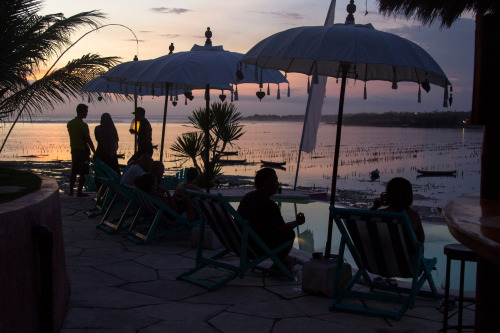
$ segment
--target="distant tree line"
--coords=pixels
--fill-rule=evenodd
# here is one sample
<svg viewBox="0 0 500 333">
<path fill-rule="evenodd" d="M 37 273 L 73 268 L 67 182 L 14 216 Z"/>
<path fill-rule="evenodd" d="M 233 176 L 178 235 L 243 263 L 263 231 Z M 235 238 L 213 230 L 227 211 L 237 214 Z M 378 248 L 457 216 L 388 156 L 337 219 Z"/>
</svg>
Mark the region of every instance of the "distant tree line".
<svg viewBox="0 0 500 333">
<path fill-rule="evenodd" d="M 392 111 L 383 113 L 368 113 L 344 114 L 343 121 L 343 125 L 366 126 L 393 127 L 409 127 L 432 128 L 455 127 L 461 127 L 470 126 L 470 111 L 443 111 L 421 112 L 397 112 Z M 274 115 L 260 115 L 256 114 L 252 116 L 245 117 L 241 120 L 250 121 L 291 121 L 301 122 L 305 119 L 303 115 L 288 115 L 284 116 Z M 337 120 L 337 115 L 324 115 L 320 118 L 322 122 L 335 124 Z"/>
</svg>

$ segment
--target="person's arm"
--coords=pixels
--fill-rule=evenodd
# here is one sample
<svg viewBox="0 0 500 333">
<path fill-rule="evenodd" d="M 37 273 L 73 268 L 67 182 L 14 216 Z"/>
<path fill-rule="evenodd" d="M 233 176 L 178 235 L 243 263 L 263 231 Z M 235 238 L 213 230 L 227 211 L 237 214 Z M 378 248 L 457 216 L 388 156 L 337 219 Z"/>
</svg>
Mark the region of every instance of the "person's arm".
<svg viewBox="0 0 500 333">
<path fill-rule="evenodd" d="M 89 134 L 89 132 L 86 132 L 85 135 L 85 139 L 87 143 L 87 144 L 91 150 L 93 154 L 95 154 L 95 150 L 93 142 Z"/>
<path fill-rule="evenodd" d="M 282 225 L 278 230 L 284 232 L 295 229 L 296 227 L 305 223 L 305 217 L 303 213 L 298 213 L 295 221 L 288 222 Z"/>
</svg>

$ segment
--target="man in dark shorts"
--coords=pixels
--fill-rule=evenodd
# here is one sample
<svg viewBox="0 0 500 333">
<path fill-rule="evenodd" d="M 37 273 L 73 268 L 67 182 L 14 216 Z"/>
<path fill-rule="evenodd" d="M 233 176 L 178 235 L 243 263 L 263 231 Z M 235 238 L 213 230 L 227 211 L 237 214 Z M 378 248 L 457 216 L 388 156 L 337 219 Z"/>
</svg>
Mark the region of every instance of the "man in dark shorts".
<svg viewBox="0 0 500 333">
<path fill-rule="evenodd" d="M 88 196 L 88 195 L 82 192 L 86 177 L 89 172 L 88 161 L 89 161 L 90 149 L 95 155 L 95 150 L 94 145 L 91 139 L 88 125 L 82 120 L 87 117 L 88 111 L 88 106 L 84 104 L 79 104 L 76 109 L 77 113 L 76 117 L 67 123 L 67 127 L 70 138 L 70 143 L 72 159 L 72 168 L 70 176 L 70 183 L 69 196 L 73 195 L 73 191 L 76 180 L 76 176 L 79 175 L 79 181 L 77 191 L 77 197 Z"/>
<path fill-rule="evenodd" d="M 252 228 L 269 248 L 274 248 L 286 242 L 295 238 L 294 228 L 305 223 L 305 218 L 303 213 L 297 214 L 295 221 L 285 223 L 280 211 L 279 207 L 270 197 L 277 193 L 279 184 L 275 170 L 271 168 L 263 168 L 256 173 L 255 180 L 255 184 L 256 190 L 248 193 L 242 198 L 238 208 L 238 213 L 247 220 Z M 276 255 L 290 268 L 293 268 L 295 258 L 287 257 L 290 252 L 293 245 L 291 245 L 280 252 Z"/>
<path fill-rule="evenodd" d="M 141 107 L 137 107 L 134 113 L 135 115 L 135 119 L 139 122 L 139 126 L 138 131 L 134 130 L 135 127 L 130 129 L 131 134 L 137 134 L 137 143 L 138 145 L 137 156 L 142 156 L 144 153 L 152 157 L 153 153 L 152 138 L 152 130 L 151 126 L 149 122 L 145 117 L 145 109 Z"/>
</svg>

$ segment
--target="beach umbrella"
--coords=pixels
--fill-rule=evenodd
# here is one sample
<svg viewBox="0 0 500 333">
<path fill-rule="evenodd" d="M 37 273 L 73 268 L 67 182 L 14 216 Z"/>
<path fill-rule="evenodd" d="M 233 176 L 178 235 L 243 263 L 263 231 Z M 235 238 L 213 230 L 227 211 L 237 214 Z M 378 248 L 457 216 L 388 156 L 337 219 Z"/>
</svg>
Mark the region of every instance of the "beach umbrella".
<svg viewBox="0 0 500 333">
<path fill-rule="evenodd" d="M 82 92 L 97 93 L 126 95 L 141 96 L 162 96 L 164 93 L 161 88 L 154 88 L 150 86 L 140 86 L 133 83 L 123 84 L 107 80 L 101 76 L 98 76 L 87 83 L 81 90 Z"/>
<path fill-rule="evenodd" d="M 129 73 L 126 68 L 122 69 L 120 65 L 114 67 L 102 76 L 112 81 L 119 77 L 125 83 L 133 82 L 139 85 L 150 85 L 154 87 L 161 86 L 165 88 L 167 92 L 172 89 L 183 89 L 187 92 L 196 89 L 205 89 L 206 110 L 208 111 L 210 102 L 210 89 L 221 89 L 230 84 L 236 85 L 242 83 L 259 83 L 261 90 L 256 95 L 261 99 L 265 94 L 262 89 L 263 83 L 288 83 L 284 75 L 276 70 L 262 70 L 252 66 L 248 66 L 241 63 L 243 54 L 224 50 L 223 46 L 212 46 L 212 33 L 209 27 L 205 33 L 207 38 L 204 46 L 194 45 L 190 51 L 173 53 L 151 60 L 144 61 L 139 68 L 134 66 Z M 207 148 L 204 160 L 208 180 L 209 178 L 209 152 Z M 207 125 L 205 136 L 205 145 L 209 146 L 209 130 Z M 164 115 L 166 115 L 167 103 L 165 103 Z M 210 112 L 205 112 L 208 118 Z M 163 149 L 163 136 L 162 138 L 162 151 Z"/>
<path fill-rule="evenodd" d="M 356 7 L 351 3 L 348 7 L 348 19 L 345 24 L 336 24 L 332 26 L 318 26 L 298 27 L 279 32 L 262 40 L 249 50 L 243 57 L 242 62 L 252 64 L 264 68 L 271 68 L 289 72 L 301 73 L 313 76 L 313 84 L 319 75 L 341 78 L 341 87 L 339 100 L 336 138 L 331 193 L 331 204 L 335 204 L 335 196 L 343 112 L 346 83 L 348 78 L 365 81 L 365 93 L 367 80 L 380 80 L 392 82 L 392 88 L 397 89 L 398 82 L 405 81 L 414 82 L 419 85 L 419 99 L 421 87 L 428 92 L 431 83 L 445 88 L 444 107 L 448 102 L 448 89 L 449 81 L 440 67 L 427 52 L 413 42 L 395 35 L 374 29 L 371 24 L 363 25 L 355 25 L 353 14 Z M 330 255 L 333 220 L 330 213 L 325 257 Z"/>
</svg>

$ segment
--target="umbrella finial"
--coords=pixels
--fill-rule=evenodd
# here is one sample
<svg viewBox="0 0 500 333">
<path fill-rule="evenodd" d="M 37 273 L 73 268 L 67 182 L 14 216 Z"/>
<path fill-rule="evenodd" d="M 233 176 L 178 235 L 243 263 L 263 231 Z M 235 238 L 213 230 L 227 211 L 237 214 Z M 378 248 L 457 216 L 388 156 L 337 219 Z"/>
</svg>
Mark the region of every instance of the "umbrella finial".
<svg viewBox="0 0 500 333">
<path fill-rule="evenodd" d="M 207 38 L 205 42 L 205 45 L 212 45 L 211 39 L 212 35 L 212 32 L 210 31 L 210 27 L 207 27 L 207 31 L 205 33 L 205 37 Z"/>
<path fill-rule="evenodd" d="M 175 48 L 173 43 L 171 43 L 169 47 L 169 54 L 172 54 Z"/>
<path fill-rule="evenodd" d="M 354 4 L 354 0 L 350 0 L 350 3 L 347 5 L 346 9 L 348 13 L 347 17 L 346 18 L 345 24 L 354 24 L 355 22 L 354 16 L 353 15 L 356 11 L 356 5 Z"/>
</svg>

